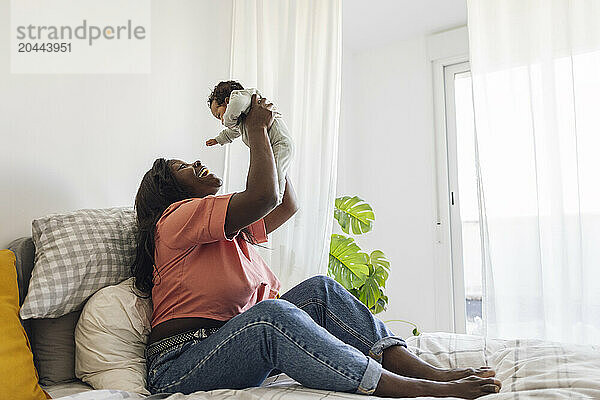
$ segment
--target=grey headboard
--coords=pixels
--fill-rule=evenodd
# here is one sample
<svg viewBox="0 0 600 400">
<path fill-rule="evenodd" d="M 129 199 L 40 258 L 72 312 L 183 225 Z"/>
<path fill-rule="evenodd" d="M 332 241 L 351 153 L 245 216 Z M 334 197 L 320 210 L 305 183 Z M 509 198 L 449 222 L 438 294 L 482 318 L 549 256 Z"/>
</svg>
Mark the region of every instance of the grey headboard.
<svg viewBox="0 0 600 400">
<path fill-rule="evenodd" d="M 35 251 L 35 247 L 31 237 L 24 237 L 15 240 L 9 244 L 8 249 L 14 252 L 16 257 L 16 265 L 19 293 L 19 305 L 22 305 L 27 294 L 29 283 L 34 265 Z M 29 337 L 31 337 L 30 332 L 30 320 L 21 321 Z"/>
</svg>

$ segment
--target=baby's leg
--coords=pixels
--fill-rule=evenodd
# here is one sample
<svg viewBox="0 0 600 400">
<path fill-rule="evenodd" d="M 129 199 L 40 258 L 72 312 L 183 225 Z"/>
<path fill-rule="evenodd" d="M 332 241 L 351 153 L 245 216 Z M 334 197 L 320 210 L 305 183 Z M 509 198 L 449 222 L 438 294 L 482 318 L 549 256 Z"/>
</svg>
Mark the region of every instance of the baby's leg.
<svg viewBox="0 0 600 400">
<path fill-rule="evenodd" d="M 281 118 L 276 118 L 269 132 L 269 136 L 275 160 L 279 187 L 279 195 L 278 204 L 281 203 L 285 190 L 286 184 L 286 177 L 293 157 L 294 149 L 293 143 L 287 132 L 287 127 Z"/>
<path fill-rule="evenodd" d="M 286 176 L 292 159 L 291 152 L 287 150 L 284 152 L 277 149 L 273 148 L 275 159 L 277 174 L 278 178 L 279 192 L 278 204 L 281 203 L 285 192 L 286 184 Z"/>
</svg>

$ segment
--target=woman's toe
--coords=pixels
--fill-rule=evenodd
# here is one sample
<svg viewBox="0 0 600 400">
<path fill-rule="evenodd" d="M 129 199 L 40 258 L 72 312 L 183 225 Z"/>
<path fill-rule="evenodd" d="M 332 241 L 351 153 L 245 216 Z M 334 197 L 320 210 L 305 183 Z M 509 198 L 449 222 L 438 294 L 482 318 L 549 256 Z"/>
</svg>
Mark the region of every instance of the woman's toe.
<svg viewBox="0 0 600 400">
<path fill-rule="evenodd" d="M 500 387 L 496 385 L 490 384 L 486 384 L 481 387 L 482 391 L 490 393 L 496 393 L 500 391 Z"/>
<path fill-rule="evenodd" d="M 484 377 L 484 378 L 488 377 L 492 377 L 496 374 L 494 370 L 490 367 L 485 366 L 474 370 L 475 374 L 476 375 L 480 377 Z"/>
</svg>

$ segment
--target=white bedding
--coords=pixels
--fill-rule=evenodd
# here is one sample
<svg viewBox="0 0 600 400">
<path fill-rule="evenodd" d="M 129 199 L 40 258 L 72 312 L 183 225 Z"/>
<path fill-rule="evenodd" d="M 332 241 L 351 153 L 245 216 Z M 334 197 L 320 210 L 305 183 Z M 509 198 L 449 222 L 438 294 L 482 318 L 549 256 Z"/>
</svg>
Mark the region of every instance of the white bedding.
<svg viewBox="0 0 600 400">
<path fill-rule="evenodd" d="M 87 391 L 91 391 L 94 389 L 92 387 L 81 381 L 78 380 L 74 382 L 62 383 L 49 386 L 40 385 L 45 390 L 51 395 L 53 399 L 59 398 L 83 392 Z"/>
<path fill-rule="evenodd" d="M 448 368 L 489 365 L 496 369 L 498 379 L 502 381 L 503 386 L 500 394 L 494 394 L 481 398 L 502 400 L 513 399 L 564 399 L 568 398 L 583 399 L 600 399 L 600 346 L 582 346 L 545 342 L 537 340 L 516 340 L 512 341 L 487 339 L 475 336 L 440 333 L 432 333 L 406 339 L 412 351 L 423 359 L 437 366 Z M 324 398 L 331 399 L 376 399 L 380 397 L 310 389 L 303 387 L 284 374 L 268 378 L 261 387 L 238 390 L 221 389 L 208 392 L 198 392 L 188 395 L 178 394 L 148 396 L 146 400 L 162 399 L 175 400 L 223 400 L 231 398 L 253 400 L 315 400 Z M 106 400 L 143 399 L 143 396 L 121 391 L 94 390 L 60 398 L 64 400 Z"/>
</svg>

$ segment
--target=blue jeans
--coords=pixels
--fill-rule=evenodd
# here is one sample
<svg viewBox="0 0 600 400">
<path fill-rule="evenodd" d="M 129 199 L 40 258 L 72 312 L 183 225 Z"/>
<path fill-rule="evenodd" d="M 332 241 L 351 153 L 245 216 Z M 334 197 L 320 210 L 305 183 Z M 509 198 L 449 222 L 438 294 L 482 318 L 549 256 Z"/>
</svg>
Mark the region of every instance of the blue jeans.
<svg viewBox="0 0 600 400">
<path fill-rule="evenodd" d="M 396 336 L 358 300 L 335 280 L 323 275 L 317 275 L 302 282 L 291 289 L 278 299 L 263 300 L 230 320 L 208 337 L 191 340 L 164 350 L 147 359 L 147 386 L 151 393 L 190 393 L 224 388 L 237 389 L 259 386 L 271 374 L 283 372 L 304 386 L 317 389 L 366 394 L 371 394 L 375 391 L 382 372 L 381 362 L 384 349 L 394 345 L 407 346 L 403 339 Z"/>
</svg>

